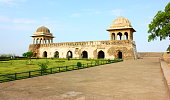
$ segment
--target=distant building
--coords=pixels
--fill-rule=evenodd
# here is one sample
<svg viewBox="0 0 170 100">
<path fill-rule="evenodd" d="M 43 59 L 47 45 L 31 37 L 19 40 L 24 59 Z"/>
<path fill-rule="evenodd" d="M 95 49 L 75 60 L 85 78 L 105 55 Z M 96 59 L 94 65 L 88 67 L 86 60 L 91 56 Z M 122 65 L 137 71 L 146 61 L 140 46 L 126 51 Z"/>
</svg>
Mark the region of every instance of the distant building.
<svg viewBox="0 0 170 100">
<path fill-rule="evenodd" d="M 129 59 L 137 59 L 136 45 L 134 41 L 133 40 L 133 33 L 136 32 L 131 25 L 130 21 L 127 19 L 123 17 L 118 17 L 118 18 L 114 20 L 110 26 L 110 28 L 106 29 L 109 33 L 110 31 L 110 40 L 106 41 L 95 41 L 75 42 L 69 42 L 57 43 L 53 43 L 53 39 L 54 37 L 48 28 L 43 26 L 37 29 L 37 31 L 33 34 L 32 39 L 33 37 L 33 44 L 30 44 L 29 48 L 29 52 L 30 51 L 34 52 L 34 57 L 49 57 L 64 58 L 68 57 L 73 58 L 85 58 L 98 59 L 96 58 L 103 59 L 107 59 L 122 58 L 126 60 Z"/>
</svg>

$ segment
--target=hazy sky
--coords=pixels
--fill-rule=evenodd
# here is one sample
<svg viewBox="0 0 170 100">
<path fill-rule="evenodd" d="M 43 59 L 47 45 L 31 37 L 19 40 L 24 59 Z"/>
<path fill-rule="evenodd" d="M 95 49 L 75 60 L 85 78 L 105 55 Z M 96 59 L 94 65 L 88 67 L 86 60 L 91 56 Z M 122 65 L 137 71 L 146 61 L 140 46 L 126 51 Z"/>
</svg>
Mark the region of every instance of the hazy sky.
<svg viewBox="0 0 170 100">
<path fill-rule="evenodd" d="M 170 42 L 168 39 L 160 42 L 159 39 L 155 41 L 151 42 L 147 42 L 148 32 L 147 34 L 148 25 L 157 12 L 159 10 L 163 10 L 169 1 L 170 0 L 66 0 L 8 0 L 0 0 L 0 54 L 11 54 L 20 55 L 28 50 L 28 46 L 32 43 L 32 39 L 30 36 L 35 32 L 38 27 L 43 26 L 48 27 L 55 37 L 54 42 L 88 41 L 92 41 L 109 40 L 109 34 L 106 30 L 110 25 L 117 17 L 121 16 L 125 17 L 130 20 L 132 25 L 137 32 L 134 33 L 134 40 L 137 46 L 137 51 L 142 52 L 161 52 L 165 51 Z"/>
</svg>

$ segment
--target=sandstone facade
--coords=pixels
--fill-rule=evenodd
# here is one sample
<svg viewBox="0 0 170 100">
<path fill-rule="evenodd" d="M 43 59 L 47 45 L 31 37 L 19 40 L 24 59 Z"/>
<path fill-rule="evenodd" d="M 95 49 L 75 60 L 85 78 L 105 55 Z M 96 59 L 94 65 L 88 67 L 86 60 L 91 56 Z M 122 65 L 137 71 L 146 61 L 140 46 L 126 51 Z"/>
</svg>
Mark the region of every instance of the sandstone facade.
<svg viewBox="0 0 170 100">
<path fill-rule="evenodd" d="M 37 57 L 49 57 L 64 58 L 68 57 L 73 58 L 85 58 L 98 59 L 96 58 L 105 59 L 110 59 L 121 58 L 126 60 L 129 59 L 137 59 L 137 55 L 135 42 L 133 40 L 133 32 L 135 32 L 135 31 L 131 25 L 129 20 L 123 17 L 119 17 L 115 20 L 114 20 L 109 29 L 106 30 L 110 32 L 110 40 L 106 41 L 94 41 L 74 42 L 54 43 L 53 44 L 53 40 L 54 36 L 51 34 L 49 29 L 43 26 L 37 29 L 37 30 L 32 37 L 33 37 L 33 44 L 30 44 L 29 48 L 29 52 L 30 51 L 34 52 L 34 56 Z"/>
</svg>

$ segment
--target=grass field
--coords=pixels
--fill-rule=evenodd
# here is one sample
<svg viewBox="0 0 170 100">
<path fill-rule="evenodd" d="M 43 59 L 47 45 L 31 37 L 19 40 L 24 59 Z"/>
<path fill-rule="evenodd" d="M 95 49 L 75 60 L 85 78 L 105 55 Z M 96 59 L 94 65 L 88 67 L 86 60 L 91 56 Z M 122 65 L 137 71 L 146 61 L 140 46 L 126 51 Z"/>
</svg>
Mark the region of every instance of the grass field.
<svg viewBox="0 0 170 100">
<path fill-rule="evenodd" d="M 1 58 L 0 65 L 0 83 L 10 81 L 21 79 L 29 78 L 34 77 L 50 74 L 64 72 L 69 71 L 82 69 L 96 66 L 100 65 L 113 63 L 123 61 L 122 59 L 113 60 L 99 59 L 69 59 L 71 60 L 66 59 L 48 58 L 49 59 L 45 58 L 47 59 L 28 59 L 16 60 L 2 61 L 2 59 Z M 77 66 L 77 62 L 82 62 L 80 63 Z"/>
<path fill-rule="evenodd" d="M 76 62 L 81 62 L 83 65 L 83 63 L 87 63 L 96 62 L 93 60 L 69 60 L 69 61 L 66 59 L 31 59 L 31 63 L 29 65 L 30 60 L 14 60 L 4 61 L 0 61 L 0 75 L 5 74 L 7 74 L 16 73 L 29 71 L 40 70 L 40 66 L 37 64 L 41 63 L 48 62 L 48 68 L 59 67 L 72 65 L 76 65 L 78 63 Z"/>
</svg>

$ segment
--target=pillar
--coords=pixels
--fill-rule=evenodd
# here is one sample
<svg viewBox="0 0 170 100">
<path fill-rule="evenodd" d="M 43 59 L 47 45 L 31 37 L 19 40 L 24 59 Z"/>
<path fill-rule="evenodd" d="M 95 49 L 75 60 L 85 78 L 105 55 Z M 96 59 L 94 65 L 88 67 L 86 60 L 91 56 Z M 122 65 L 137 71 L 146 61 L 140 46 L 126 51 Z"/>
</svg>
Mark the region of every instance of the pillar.
<svg viewBox="0 0 170 100">
<path fill-rule="evenodd" d="M 133 32 L 131 32 L 131 40 L 133 40 Z"/>
<path fill-rule="evenodd" d="M 44 44 L 48 43 L 47 42 L 47 40 L 45 38 L 45 43 Z"/>
<path fill-rule="evenodd" d="M 42 44 L 44 44 L 44 38 L 42 38 Z"/>
<path fill-rule="evenodd" d="M 40 45 L 42 43 L 42 39 L 40 39 L 39 42 Z"/>
<path fill-rule="evenodd" d="M 131 39 L 132 41 L 131 33 L 131 31 L 128 35 L 130 41 Z"/>
<path fill-rule="evenodd" d="M 38 44 L 38 39 L 36 39 L 36 44 Z"/>
<path fill-rule="evenodd" d="M 126 40 L 124 38 L 124 34 L 122 34 L 122 36 L 121 40 Z"/>
<path fill-rule="evenodd" d="M 117 32 L 115 35 L 115 40 L 117 40 Z"/>
<path fill-rule="evenodd" d="M 48 43 L 50 43 L 50 40 L 48 38 Z"/>
<path fill-rule="evenodd" d="M 110 35 L 110 40 L 113 40 L 113 36 L 111 32 Z"/>
<path fill-rule="evenodd" d="M 35 44 L 35 39 L 33 39 L 33 44 Z"/>
</svg>

